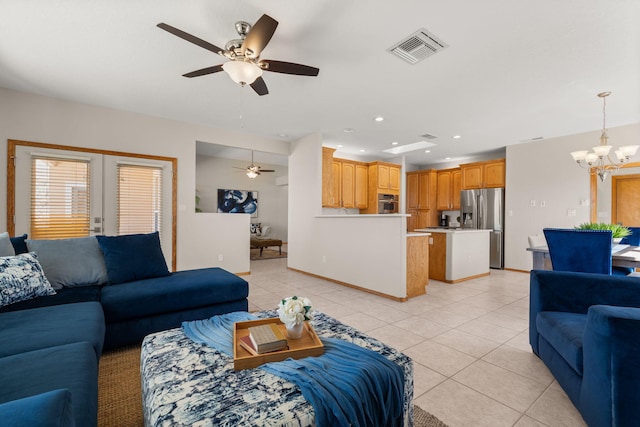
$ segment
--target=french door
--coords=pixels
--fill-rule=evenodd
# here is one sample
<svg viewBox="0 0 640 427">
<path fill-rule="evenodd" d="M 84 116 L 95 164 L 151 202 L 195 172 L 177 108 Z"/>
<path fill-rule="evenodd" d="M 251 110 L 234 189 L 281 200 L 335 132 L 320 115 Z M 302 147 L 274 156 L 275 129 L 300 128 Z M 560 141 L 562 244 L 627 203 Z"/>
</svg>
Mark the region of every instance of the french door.
<svg viewBox="0 0 640 427">
<path fill-rule="evenodd" d="M 30 238 L 62 238 L 101 235 L 118 235 L 159 231 L 163 251 L 168 265 L 174 265 L 173 242 L 173 162 L 168 160 L 49 148 L 41 146 L 15 145 L 15 190 L 14 194 L 15 234 L 28 233 Z"/>
</svg>

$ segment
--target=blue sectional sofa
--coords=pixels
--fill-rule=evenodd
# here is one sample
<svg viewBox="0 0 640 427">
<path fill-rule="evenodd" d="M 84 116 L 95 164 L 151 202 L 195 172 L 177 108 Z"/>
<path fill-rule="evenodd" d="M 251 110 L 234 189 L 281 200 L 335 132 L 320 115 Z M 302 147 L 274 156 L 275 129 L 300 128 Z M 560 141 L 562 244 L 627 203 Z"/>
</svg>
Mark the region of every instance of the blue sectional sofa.
<svg viewBox="0 0 640 427">
<path fill-rule="evenodd" d="M 103 350 L 139 342 L 149 333 L 180 326 L 183 321 L 201 319 L 224 313 L 248 310 L 248 284 L 245 280 L 220 268 L 210 268 L 169 273 L 162 255 L 157 234 L 99 238 L 66 239 L 57 241 L 37 241 L 14 238 L 12 242 L 16 256 L 2 259 L 27 259 L 31 264 L 36 256 L 51 288 L 19 301 L 7 303 L 16 294 L 9 294 L 0 288 L 0 414 L 3 426 L 95 426 L 97 422 L 97 388 L 98 362 Z M 0 286 L 15 282 L 0 270 Z M 34 276 L 23 279 L 33 285 Z M 33 252 L 25 255 L 17 254 L 28 250 Z"/>
<path fill-rule="evenodd" d="M 599 274 L 533 270 L 530 274 L 530 343 L 534 352 L 547 366 L 581 414 L 588 425 L 592 427 L 614 426 L 619 427 L 638 426 L 640 418 L 640 321 L 640 278 L 603 275 Z"/>
</svg>

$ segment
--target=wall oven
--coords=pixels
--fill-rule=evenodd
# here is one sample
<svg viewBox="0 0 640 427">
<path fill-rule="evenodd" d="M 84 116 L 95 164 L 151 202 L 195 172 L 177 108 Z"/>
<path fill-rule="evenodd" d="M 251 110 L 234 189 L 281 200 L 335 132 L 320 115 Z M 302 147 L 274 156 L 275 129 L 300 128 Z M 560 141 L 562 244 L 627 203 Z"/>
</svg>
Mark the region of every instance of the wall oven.
<svg viewBox="0 0 640 427">
<path fill-rule="evenodd" d="M 398 196 L 393 194 L 378 194 L 378 214 L 394 214 L 398 213 Z"/>
</svg>

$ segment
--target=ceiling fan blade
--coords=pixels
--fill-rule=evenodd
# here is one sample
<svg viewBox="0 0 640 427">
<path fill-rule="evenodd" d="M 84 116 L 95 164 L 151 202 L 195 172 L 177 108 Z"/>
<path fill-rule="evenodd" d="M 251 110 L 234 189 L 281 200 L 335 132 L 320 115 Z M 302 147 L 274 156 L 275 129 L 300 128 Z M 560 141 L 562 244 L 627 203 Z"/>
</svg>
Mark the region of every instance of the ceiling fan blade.
<svg viewBox="0 0 640 427">
<path fill-rule="evenodd" d="M 183 39 L 199 46 L 203 48 L 211 51 L 217 54 L 221 54 L 224 50 L 208 42 L 174 27 L 171 26 L 165 23 L 160 23 L 156 25 L 162 29 Z"/>
<path fill-rule="evenodd" d="M 250 85 L 258 95 L 262 96 L 268 94 L 269 92 L 265 82 L 264 81 L 262 77 L 259 77 L 251 84 Z"/>
<path fill-rule="evenodd" d="M 260 169 L 259 171 L 262 172 L 275 172 L 275 170 Z"/>
<path fill-rule="evenodd" d="M 252 26 L 244 41 L 242 48 L 242 54 L 250 58 L 257 58 L 268 43 L 272 37 L 278 25 L 278 21 L 265 14 Z"/>
<path fill-rule="evenodd" d="M 295 63 L 281 61 L 271 60 L 263 60 L 259 63 L 265 66 L 262 68 L 267 71 L 288 74 L 308 76 L 317 76 L 319 73 L 319 69 L 314 67 L 309 66 Z"/>
<path fill-rule="evenodd" d="M 185 77 L 189 77 L 189 78 L 206 75 L 222 71 L 222 65 L 218 65 L 214 66 L 208 67 L 202 69 L 193 71 L 182 75 Z"/>
</svg>

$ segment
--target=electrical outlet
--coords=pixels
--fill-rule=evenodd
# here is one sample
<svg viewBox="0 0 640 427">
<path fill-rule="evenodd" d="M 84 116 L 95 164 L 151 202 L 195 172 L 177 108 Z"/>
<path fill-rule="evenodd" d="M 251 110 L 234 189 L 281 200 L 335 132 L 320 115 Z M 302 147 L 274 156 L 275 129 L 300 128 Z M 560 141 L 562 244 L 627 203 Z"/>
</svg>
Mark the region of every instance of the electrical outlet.
<svg viewBox="0 0 640 427">
<path fill-rule="evenodd" d="M 322 257 L 322 263 L 326 263 L 326 257 L 324 254 Z"/>
<path fill-rule="evenodd" d="M 546 202 L 547 201 L 541 200 L 539 204 L 540 207 L 542 208 L 546 207 Z"/>
<path fill-rule="evenodd" d="M 576 210 L 574 209 L 571 209 L 567 210 L 567 216 L 571 217 L 575 217 L 576 215 Z"/>
<path fill-rule="evenodd" d="M 218 261 L 223 261 L 224 257 L 223 258 L 223 254 L 219 254 L 218 257 Z"/>
</svg>

